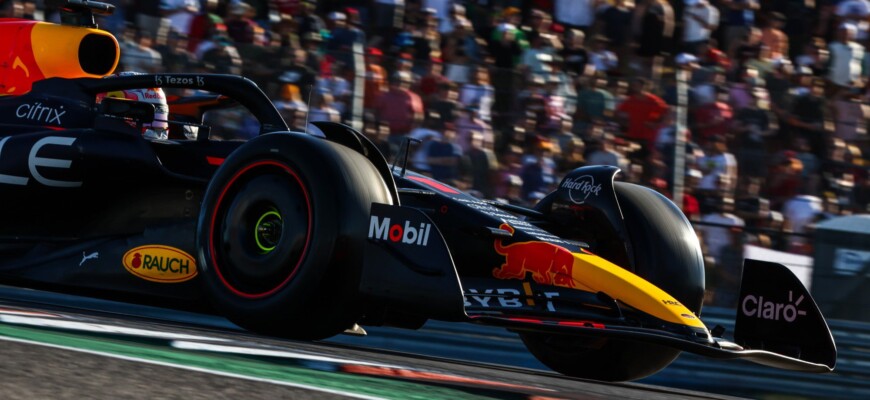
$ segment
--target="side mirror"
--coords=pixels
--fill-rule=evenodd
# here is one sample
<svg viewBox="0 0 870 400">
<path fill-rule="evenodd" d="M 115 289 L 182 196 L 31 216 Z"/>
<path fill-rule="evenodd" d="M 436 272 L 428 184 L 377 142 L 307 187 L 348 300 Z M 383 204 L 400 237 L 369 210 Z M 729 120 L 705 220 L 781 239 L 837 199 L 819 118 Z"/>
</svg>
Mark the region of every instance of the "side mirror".
<svg viewBox="0 0 870 400">
<path fill-rule="evenodd" d="M 154 120 L 155 108 L 153 104 L 144 102 L 106 97 L 100 102 L 100 109 L 103 114 L 134 120 L 140 123 L 149 123 Z"/>
</svg>

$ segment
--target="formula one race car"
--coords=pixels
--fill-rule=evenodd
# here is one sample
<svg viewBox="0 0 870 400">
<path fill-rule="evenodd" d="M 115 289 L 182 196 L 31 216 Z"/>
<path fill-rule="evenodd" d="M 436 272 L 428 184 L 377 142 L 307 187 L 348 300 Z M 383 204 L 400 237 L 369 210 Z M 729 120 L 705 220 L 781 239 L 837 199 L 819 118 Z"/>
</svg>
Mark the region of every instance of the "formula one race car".
<svg viewBox="0 0 870 400">
<path fill-rule="evenodd" d="M 827 324 L 806 289 L 783 265 L 746 260 L 733 341 L 725 340 L 721 327 L 710 330 L 700 321 L 705 271 L 698 239 L 686 218 L 671 201 L 650 189 L 613 180 L 619 169 L 603 166 L 582 167 L 566 175 L 557 188 L 531 209 L 482 200 L 388 161 L 367 138 L 345 125 L 315 122 L 325 137 L 290 131 L 278 110 L 253 82 L 238 76 L 189 74 L 150 74 L 107 77 L 118 62 L 118 45 L 110 34 L 92 28 L 0 19 L 0 49 L 11 56 L 0 64 L 0 117 L 0 277 L 4 283 L 218 314 L 253 332 L 295 339 L 323 339 L 361 324 L 419 328 L 428 318 L 502 326 L 517 332 L 532 354 L 552 369 L 568 375 L 605 380 L 632 380 L 657 372 L 685 351 L 723 359 L 741 358 L 776 367 L 813 372 L 832 371 L 837 353 Z M 169 100 L 169 138 L 143 137 L 142 126 L 155 123 L 156 108 L 152 103 L 105 96 L 98 104 L 100 94 L 139 88 L 188 89 L 198 94 Z M 211 133 L 222 126 L 205 124 L 211 113 L 242 105 L 257 120 L 260 134 L 250 140 L 217 140 Z M 30 45 L 42 34 L 74 41 L 53 49 Z M 86 15 L 89 2 L 72 2 L 75 12 Z"/>
</svg>

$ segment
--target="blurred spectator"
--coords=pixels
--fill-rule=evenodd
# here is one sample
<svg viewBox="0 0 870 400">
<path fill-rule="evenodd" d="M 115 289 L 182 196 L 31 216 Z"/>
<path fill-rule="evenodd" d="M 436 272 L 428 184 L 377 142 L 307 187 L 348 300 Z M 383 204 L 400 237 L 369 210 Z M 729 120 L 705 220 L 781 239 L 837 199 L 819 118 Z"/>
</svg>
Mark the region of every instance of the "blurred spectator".
<svg viewBox="0 0 870 400">
<path fill-rule="evenodd" d="M 375 108 L 376 115 L 379 121 L 386 123 L 390 129 L 390 142 L 399 145 L 405 137 L 417 124 L 423 120 L 424 112 L 422 101 L 419 96 L 409 90 L 412 80 L 410 74 L 406 72 L 397 72 L 391 78 L 389 84 L 389 90 L 379 96 Z M 455 132 L 451 135 L 450 140 L 454 140 Z"/>
<path fill-rule="evenodd" d="M 786 59 L 775 59 L 772 63 L 772 70 L 764 78 L 766 88 L 768 92 L 770 102 L 769 103 L 771 111 L 779 117 L 783 117 L 786 113 L 791 100 L 790 88 L 791 84 L 793 68 L 791 63 Z"/>
<path fill-rule="evenodd" d="M 823 202 L 819 197 L 810 195 L 803 194 L 792 197 L 784 204 L 782 209 L 786 227 L 791 228 L 791 232 L 800 234 L 805 233 L 809 230 L 809 225 L 816 221 L 817 217 L 823 213 Z M 793 235 L 789 237 L 788 249 L 793 252 L 806 253 L 803 250 L 809 239 L 801 236 Z"/>
<path fill-rule="evenodd" d="M 728 49 L 729 58 L 733 61 L 733 69 L 737 70 L 748 67 L 763 70 L 765 65 L 760 64 L 762 60 L 769 58 L 768 53 L 768 49 L 761 41 L 762 36 L 759 28 L 751 27 L 747 29 L 745 34 L 736 40 L 734 40 Z"/>
<path fill-rule="evenodd" d="M 870 17 L 870 1 L 866 0 L 843 0 L 836 3 L 834 14 L 837 18 L 836 22 L 841 23 L 845 23 L 853 25 L 856 29 L 854 39 L 865 42 L 868 38 L 868 30 L 870 30 L 870 23 L 867 22 Z"/>
<path fill-rule="evenodd" d="M 718 191 L 724 189 L 726 194 L 733 194 L 733 189 L 736 187 L 738 166 L 735 156 L 728 150 L 726 138 L 722 135 L 716 135 L 711 138 L 707 146 L 707 155 L 699 160 L 698 159 L 699 167 L 704 174 L 699 184 L 698 189 L 708 191 Z"/>
<path fill-rule="evenodd" d="M 550 75 L 545 84 L 545 118 L 542 122 L 541 133 L 550 135 L 559 129 L 563 120 L 568 118 L 566 111 L 566 99 L 560 93 L 558 89 L 560 82 L 557 76 Z"/>
<path fill-rule="evenodd" d="M 386 71 L 382 65 L 382 58 L 383 54 L 381 50 L 377 48 L 370 48 L 366 54 L 366 74 L 364 96 L 364 108 L 369 109 L 373 109 L 377 103 L 377 98 L 387 91 L 387 76 Z"/>
<path fill-rule="evenodd" d="M 163 16 L 169 20 L 171 27 L 186 36 L 190 31 L 191 23 L 195 15 L 199 13 L 200 9 L 200 2 L 196 0 L 160 0 L 160 11 Z"/>
<path fill-rule="evenodd" d="M 329 16 L 331 27 L 329 40 L 326 44 L 326 51 L 333 57 L 347 65 L 353 65 L 353 46 L 356 44 L 365 45 L 365 33 L 353 24 L 348 24 L 348 19 L 358 19 L 359 15 L 356 9 L 350 8 L 348 14 L 340 12 L 332 12 Z"/>
<path fill-rule="evenodd" d="M 794 151 L 789 150 L 784 152 L 775 160 L 770 170 L 767 181 L 767 194 L 771 201 L 771 207 L 774 209 L 780 209 L 787 200 L 798 193 L 802 185 L 801 177 L 803 168 L 801 161 L 797 159 Z"/>
<path fill-rule="evenodd" d="M 720 256 L 716 266 L 716 286 L 713 305 L 723 307 L 736 308 L 738 305 L 738 299 L 740 288 L 742 274 L 744 253 L 744 234 L 742 229 L 734 228 L 728 231 L 727 238 L 727 242 L 720 250 Z"/>
<path fill-rule="evenodd" d="M 673 9 L 666 0 L 639 0 L 635 15 L 640 18 L 640 22 L 635 24 L 638 46 L 636 52 L 644 61 L 645 72 L 651 76 L 659 76 L 654 69 L 655 58 L 672 51 L 675 20 Z"/>
<path fill-rule="evenodd" d="M 730 59 L 727 54 L 720 49 L 716 40 L 714 39 L 709 39 L 708 41 L 699 43 L 697 47 L 699 64 L 708 67 L 716 67 L 721 68 L 724 70 L 730 70 L 732 65 Z"/>
<path fill-rule="evenodd" d="M 701 224 L 698 228 L 702 235 L 705 244 L 711 256 L 717 261 L 717 265 L 721 264 L 722 256 L 722 249 L 727 247 L 731 241 L 731 231 L 732 227 L 745 227 L 745 221 L 732 213 L 734 208 L 734 199 L 730 197 L 719 197 L 714 199 L 714 210 L 703 215 L 700 220 Z"/>
<path fill-rule="evenodd" d="M 612 5 L 602 5 L 598 8 L 599 12 L 597 19 L 599 26 L 599 30 L 609 41 L 611 45 L 611 49 L 615 52 L 619 61 L 620 69 L 620 73 L 625 74 L 630 54 L 629 54 L 634 3 L 626 0 L 615 0 Z"/>
<path fill-rule="evenodd" d="M 488 69 L 483 66 L 476 66 L 473 70 L 470 82 L 462 85 L 459 95 L 459 102 L 466 106 L 472 107 L 476 109 L 481 119 L 490 122 L 492 117 L 491 113 L 495 95 L 495 91 L 490 82 L 490 77 Z"/>
<path fill-rule="evenodd" d="M 244 2 L 239 2 L 230 6 L 228 18 L 225 21 L 228 36 L 238 45 L 247 44 L 253 44 L 261 46 L 266 44 L 265 30 L 252 19 L 257 14 L 252 6 Z"/>
<path fill-rule="evenodd" d="M 336 61 L 331 65 L 332 71 L 329 75 L 318 77 L 316 85 L 317 92 L 323 94 L 328 93 L 332 95 L 334 99 L 333 107 L 341 114 L 344 115 L 350 110 L 348 106 L 351 102 L 352 90 L 351 84 L 345 79 L 346 73 L 345 66 L 342 62 Z"/>
<path fill-rule="evenodd" d="M 567 45 L 561 52 L 564 63 L 565 71 L 569 73 L 581 76 L 586 74 L 586 67 L 588 60 L 588 53 L 584 46 L 585 40 L 585 34 L 579 30 L 570 30 L 566 41 Z"/>
<path fill-rule="evenodd" d="M 575 137 L 572 135 L 568 141 L 564 142 L 561 146 L 560 158 L 557 161 L 557 168 L 561 175 L 583 166 L 588 165 L 585 156 L 586 148 L 585 143 L 581 138 Z"/>
<path fill-rule="evenodd" d="M 496 93 L 494 109 L 498 114 L 506 116 L 510 114 L 512 107 L 515 103 L 517 82 L 519 76 L 514 69 L 521 54 L 528 45 L 522 36 L 522 32 L 510 22 L 517 20 L 518 10 L 509 8 L 502 13 L 502 21 L 493 32 L 493 41 L 490 45 L 490 53 L 493 57 L 496 75 L 493 80 Z"/>
<path fill-rule="evenodd" d="M 307 35 L 311 33 L 315 33 L 319 34 L 326 29 L 326 27 L 322 18 L 314 13 L 316 5 L 308 2 L 303 2 L 299 8 L 299 12 L 295 17 L 297 20 L 297 32 L 299 36 L 304 38 Z"/>
<path fill-rule="evenodd" d="M 453 30 L 457 20 L 466 18 L 465 13 L 465 7 L 457 2 L 456 4 L 450 4 L 455 2 L 451 0 L 423 0 L 423 7 L 435 10 L 435 15 L 439 23 L 438 29 L 440 33 L 445 34 Z"/>
<path fill-rule="evenodd" d="M 717 8 L 710 4 L 708 0 L 685 0 L 685 7 L 683 11 L 683 51 L 699 56 L 699 48 L 702 43 L 708 43 L 712 32 L 718 27 L 719 21 L 719 12 Z"/>
<path fill-rule="evenodd" d="M 146 31 L 142 31 L 131 25 L 125 28 L 119 44 L 121 51 L 120 66 L 119 71 L 130 71 L 146 73 L 156 73 L 161 72 L 162 66 L 162 56 L 155 50 L 151 47 L 153 43 L 153 37 Z"/>
<path fill-rule="evenodd" d="M 608 133 L 599 138 L 596 138 L 589 141 L 589 147 L 590 153 L 587 158 L 588 165 L 606 165 L 618 167 L 624 171 L 628 171 L 629 162 L 623 154 L 615 150 L 614 143 L 616 139 L 612 134 Z"/>
<path fill-rule="evenodd" d="M 441 128 L 448 123 L 453 123 L 457 116 L 462 105 L 458 102 L 459 93 L 455 83 L 450 82 L 439 85 L 439 90 L 435 98 L 426 107 L 437 115 L 438 121 L 437 127 Z"/>
<path fill-rule="evenodd" d="M 754 26 L 755 20 L 755 13 L 760 7 L 758 0 L 721 0 L 720 5 L 725 9 L 723 21 L 724 35 L 723 48 L 730 48 L 739 38 L 744 37 L 750 27 Z"/>
<path fill-rule="evenodd" d="M 429 112 L 426 116 L 421 126 L 416 128 L 409 133 L 409 138 L 413 139 L 420 142 L 411 142 L 412 151 L 412 155 L 410 159 L 412 167 L 416 172 L 425 173 L 431 173 L 428 161 L 428 155 L 429 147 L 432 142 L 441 140 L 441 135 L 439 127 L 439 115 Z"/>
<path fill-rule="evenodd" d="M 782 30 L 786 20 L 786 16 L 778 12 L 773 12 L 766 15 L 761 21 L 762 28 L 761 31 L 761 41 L 769 50 L 769 56 L 773 59 L 789 57 L 789 39 Z"/>
<path fill-rule="evenodd" d="M 714 136 L 724 136 L 730 133 L 731 124 L 733 117 L 733 111 L 729 105 L 723 100 L 727 97 L 721 93 L 717 93 L 712 102 L 705 102 L 697 106 L 693 112 L 694 121 L 693 130 L 696 134 L 698 142 L 704 145 Z M 716 91 L 722 90 L 719 86 Z"/>
<path fill-rule="evenodd" d="M 481 49 L 470 23 L 466 20 L 461 20 L 455 25 L 453 30 L 442 35 L 441 51 L 446 67 L 445 76 L 453 82 L 464 83 L 468 81 L 470 73 L 471 64 L 479 61 Z"/>
<path fill-rule="evenodd" d="M 135 17 L 135 25 L 140 29 L 144 31 L 152 38 L 156 37 L 163 32 L 169 30 L 170 24 L 169 20 L 163 16 L 161 11 L 162 5 L 162 1 L 140 1 L 138 2 L 130 2 L 131 17 Z"/>
<path fill-rule="evenodd" d="M 472 180 L 471 189 L 479 192 L 485 199 L 493 198 L 494 192 L 493 184 L 498 168 L 498 163 L 495 155 L 492 149 L 492 142 L 486 142 L 485 135 L 477 131 L 471 132 L 470 143 L 470 149 L 466 152 L 470 165 L 470 173 Z"/>
<path fill-rule="evenodd" d="M 798 85 L 793 90 L 793 95 L 789 112 L 786 118 L 786 122 L 790 139 L 786 143 L 797 137 L 803 137 L 808 140 L 819 156 L 823 155 L 825 147 L 825 122 L 827 118 L 825 101 L 822 95 L 823 90 L 820 80 L 812 76 L 805 68 L 801 68 L 797 77 Z"/>
<path fill-rule="evenodd" d="M 331 93 L 318 93 L 312 97 L 311 105 L 309 109 L 308 121 L 311 122 L 321 121 L 336 122 L 336 123 L 341 122 L 341 113 L 334 106 L 334 101 Z"/>
<path fill-rule="evenodd" d="M 434 57 L 426 64 L 426 68 L 420 79 L 417 90 L 424 102 L 424 104 L 430 104 L 437 94 L 441 85 L 451 81 L 443 75 L 443 64 L 441 58 Z"/>
<path fill-rule="evenodd" d="M 589 62 L 593 67 L 595 71 L 599 71 L 606 73 L 615 72 L 616 68 L 618 67 L 619 61 L 616 54 L 608 49 L 610 44 L 608 37 L 600 35 L 595 35 L 592 48 L 589 54 Z"/>
<path fill-rule="evenodd" d="M 380 38 L 382 43 L 389 43 L 391 42 L 396 30 L 402 26 L 402 21 L 404 17 L 405 4 L 405 0 L 374 0 L 372 18 L 376 32 L 375 38 Z"/>
<path fill-rule="evenodd" d="M 188 44 L 188 51 L 193 52 L 197 49 L 200 43 L 208 38 L 217 30 L 226 30 L 223 18 L 218 14 L 217 9 L 219 4 L 218 0 L 208 0 L 204 2 L 204 9 L 192 18 L 189 31 L 187 36 Z M 155 3 L 153 2 L 138 2 L 141 3 Z"/>
<path fill-rule="evenodd" d="M 530 75 L 539 76 L 543 76 L 549 72 L 547 65 L 548 62 L 552 61 L 552 49 L 544 47 L 544 39 L 540 36 L 536 36 L 530 40 L 530 46 L 523 50 L 518 67 L 521 73 L 527 77 Z"/>
<path fill-rule="evenodd" d="M 441 35 L 438 29 L 438 22 L 432 9 L 425 9 L 425 14 L 427 17 L 424 26 L 412 28 L 411 35 L 413 42 L 412 54 L 415 63 L 418 67 L 412 71 L 416 74 L 420 74 L 427 63 L 434 57 L 440 56 L 442 43 Z"/>
<path fill-rule="evenodd" d="M 277 80 L 282 83 L 295 85 L 298 89 L 304 101 L 308 102 L 312 87 L 316 81 L 317 73 L 306 64 L 307 53 L 302 49 L 298 49 L 293 51 L 281 60 L 282 67 L 278 73 Z"/>
<path fill-rule="evenodd" d="M 763 177 L 767 175 L 767 169 L 766 164 L 768 159 L 767 150 L 770 139 L 774 134 L 778 125 L 777 120 L 769 108 L 769 101 L 763 92 L 753 90 L 747 106 L 737 110 L 733 119 L 730 130 L 735 135 L 736 153 L 740 177 Z"/>
<path fill-rule="evenodd" d="M 796 57 L 795 62 L 797 67 L 806 67 L 810 68 L 814 75 L 823 75 L 827 70 L 828 64 L 830 60 L 830 56 L 823 38 L 815 37 L 806 44 L 802 50 L 802 53 Z"/>
<path fill-rule="evenodd" d="M 455 123 L 456 138 L 455 142 L 461 147 L 464 154 L 468 154 L 471 148 L 472 134 L 475 133 L 482 135 L 482 141 L 490 144 L 494 143 L 494 138 L 492 130 L 488 124 L 481 117 L 477 108 L 473 106 L 465 106 L 459 113 Z"/>
<path fill-rule="evenodd" d="M 533 127 L 526 127 L 532 129 L 526 133 L 537 134 L 541 129 L 543 125 L 547 120 L 547 94 L 545 90 L 545 81 L 543 77 L 537 76 L 533 76 L 527 83 L 526 88 L 517 95 L 517 104 L 516 109 L 525 110 L 527 115 L 533 114 L 535 123 Z"/>
<path fill-rule="evenodd" d="M 870 107 L 866 103 L 866 99 L 862 97 L 860 92 L 856 87 L 844 93 L 836 99 L 832 99 L 832 117 L 835 124 L 834 137 L 842 139 L 848 143 L 853 143 L 861 138 L 865 138 L 867 134 L 866 124 L 869 116 L 870 118 Z"/>
<path fill-rule="evenodd" d="M 569 29 L 577 29 L 589 34 L 595 21 L 596 10 L 603 1 L 599 0 L 553 0 L 553 14 L 557 22 Z"/>
<path fill-rule="evenodd" d="M 166 40 L 166 44 L 155 46 L 155 50 L 161 54 L 163 71 L 191 71 L 197 61 L 194 55 L 187 50 L 187 38 L 175 32 L 170 32 Z"/>
<path fill-rule="evenodd" d="M 699 202 L 695 195 L 695 191 L 700 180 L 702 178 L 702 174 L 700 170 L 693 168 L 687 168 L 684 180 L 683 195 L 683 203 L 681 209 L 688 219 L 693 222 L 700 220 L 701 216 Z"/>
<path fill-rule="evenodd" d="M 634 78 L 629 85 L 628 98 L 620 104 L 617 110 L 624 120 L 627 120 L 627 138 L 640 142 L 645 146 L 651 146 L 655 138 L 655 134 L 657 125 L 668 110 L 667 104 L 659 97 L 653 94 L 648 91 L 648 81 L 643 78 Z"/>
<path fill-rule="evenodd" d="M 307 103 L 302 98 L 298 86 L 290 83 L 286 83 L 281 86 L 279 99 L 272 101 L 279 110 L 287 109 L 289 110 L 304 109 L 307 113 Z"/>
<path fill-rule="evenodd" d="M 390 135 L 390 130 L 387 124 L 371 121 L 366 123 L 364 131 L 367 138 L 373 142 L 389 163 L 390 162 L 394 162 L 394 158 L 398 153 L 398 145 L 391 143 L 388 139 Z"/>
<path fill-rule="evenodd" d="M 576 81 L 577 75 L 566 73 L 564 69 L 564 62 L 561 56 L 557 55 L 553 57 L 553 61 L 550 65 L 551 73 L 550 71 L 548 82 L 552 86 L 549 86 L 555 95 L 557 95 L 564 99 L 564 112 L 568 115 L 575 114 L 577 101 Z"/>
<path fill-rule="evenodd" d="M 802 167 L 800 177 L 804 191 L 807 193 L 817 193 L 820 181 L 820 175 L 821 161 L 816 155 L 811 152 L 811 148 L 808 141 L 804 138 L 797 138 L 794 143 L 792 148 L 794 152 L 794 157 L 800 161 Z"/>
<path fill-rule="evenodd" d="M 579 124 L 583 126 L 583 130 L 594 121 L 601 120 L 611 116 L 615 108 L 615 101 L 613 95 L 606 88 L 606 79 L 601 73 L 581 78 L 580 85 L 582 87 L 577 94 L 577 102 L 575 124 Z"/>
<path fill-rule="evenodd" d="M 731 84 L 728 92 L 729 104 L 733 110 L 738 111 L 743 108 L 747 107 L 752 100 L 753 96 L 766 96 L 766 90 L 760 85 L 764 82 L 759 76 L 759 72 L 751 68 L 744 68 L 737 72 L 737 80 Z"/>
<path fill-rule="evenodd" d="M 430 170 L 433 178 L 451 185 L 456 185 L 456 181 L 459 177 L 459 167 L 463 154 L 461 148 L 454 141 L 456 134 L 452 127 L 448 126 L 443 132 L 441 140 L 432 142 L 428 148 L 427 161 L 430 166 Z"/>
<path fill-rule="evenodd" d="M 308 32 L 302 39 L 302 49 L 305 53 L 305 57 L 304 64 L 317 74 L 323 71 L 329 71 L 330 59 L 325 58 L 322 50 L 323 40 L 323 36 L 317 32 Z"/>
<path fill-rule="evenodd" d="M 845 23 L 839 26 L 835 40 L 829 43 L 828 50 L 830 54 L 830 63 L 827 77 L 830 87 L 828 93 L 834 97 L 838 97 L 857 84 L 862 75 L 862 66 L 865 56 L 863 46 L 855 41 L 857 29 L 855 25 L 850 23 Z"/>
<path fill-rule="evenodd" d="M 210 47 L 201 57 L 201 61 L 208 71 L 212 73 L 229 74 L 241 74 L 243 62 L 236 47 L 228 40 L 222 37 L 217 39 L 215 45 Z"/>
<path fill-rule="evenodd" d="M 532 154 L 524 157 L 522 170 L 520 176 L 522 179 L 522 198 L 528 201 L 539 199 L 551 191 L 553 186 L 557 183 L 555 173 L 556 164 L 553 158 L 553 146 L 551 142 L 545 139 L 540 139 L 532 145 Z"/>
<path fill-rule="evenodd" d="M 542 46 L 546 49 L 548 54 L 554 54 L 563 49 L 563 44 L 560 38 L 550 30 L 553 24 L 551 15 L 539 9 L 532 9 L 529 24 L 522 28 L 530 43 L 534 40 L 540 38 Z M 559 26 L 559 29 L 564 30 L 564 27 Z"/>
</svg>

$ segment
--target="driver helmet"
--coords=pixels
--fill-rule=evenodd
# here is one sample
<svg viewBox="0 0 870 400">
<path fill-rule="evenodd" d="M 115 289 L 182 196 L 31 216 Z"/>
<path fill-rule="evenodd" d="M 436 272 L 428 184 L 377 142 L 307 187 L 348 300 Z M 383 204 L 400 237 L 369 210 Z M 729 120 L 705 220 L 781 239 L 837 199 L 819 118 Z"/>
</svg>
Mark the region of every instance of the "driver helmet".
<svg viewBox="0 0 870 400">
<path fill-rule="evenodd" d="M 109 97 L 149 103 L 153 104 L 155 108 L 155 114 L 152 122 L 141 124 L 143 137 L 150 139 L 155 139 L 164 140 L 168 139 L 169 125 L 169 109 L 165 95 L 162 88 L 156 88 L 128 89 L 97 94 L 96 103 L 100 103 L 103 98 Z M 107 77 L 136 75 L 136 72 L 122 72 L 116 75 L 111 75 Z"/>
</svg>

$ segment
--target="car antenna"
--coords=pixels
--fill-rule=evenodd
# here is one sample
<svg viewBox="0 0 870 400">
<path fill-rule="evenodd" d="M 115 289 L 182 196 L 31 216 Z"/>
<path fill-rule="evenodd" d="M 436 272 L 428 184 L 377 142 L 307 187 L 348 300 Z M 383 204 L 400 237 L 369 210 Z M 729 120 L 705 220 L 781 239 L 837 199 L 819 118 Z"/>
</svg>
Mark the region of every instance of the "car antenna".
<svg viewBox="0 0 870 400">
<path fill-rule="evenodd" d="M 305 122 L 303 130 L 304 130 L 304 133 L 308 134 L 307 130 L 309 122 L 309 118 L 311 105 L 311 100 L 313 89 L 313 85 L 309 83 L 309 90 L 307 102 L 307 106 Z"/>
<path fill-rule="evenodd" d="M 406 137 L 403 143 L 404 151 L 403 163 L 401 172 L 401 176 L 405 176 L 408 159 L 410 151 L 410 143 L 414 142 L 415 143 L 421 143 L 421 140 L 408 137 Z M 395 169 L 397 160 L 403 154 L 401 147 L 399 153 L 394 160 L 394 163 L 391 169 Z"/>
<path fill-rule="evenodd" d="M 86 0 L 68 0 L 64 1 L 58 0 L 49 3 L 53 5 L 58 5 L 60 9 L 61 19 L 61 24 L 93 28 L 98 28 L 93 15 L 107 16 L 112 15 L 115 10 L 115 6 L 111 4 L 102 2 Z"/>
</svg>

